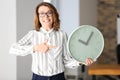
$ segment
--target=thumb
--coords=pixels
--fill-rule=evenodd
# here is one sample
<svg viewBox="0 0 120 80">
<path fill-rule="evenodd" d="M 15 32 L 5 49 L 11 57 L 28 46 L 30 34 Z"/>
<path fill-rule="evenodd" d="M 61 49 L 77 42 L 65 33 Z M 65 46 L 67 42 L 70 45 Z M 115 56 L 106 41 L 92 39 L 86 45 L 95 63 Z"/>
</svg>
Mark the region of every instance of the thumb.
<svg viewBox="0 0 120 80">
<path fill-rule="evenodd" d="M 48 41 L 48 39 L 44 41 L 45 45 Z"/>
</svg>

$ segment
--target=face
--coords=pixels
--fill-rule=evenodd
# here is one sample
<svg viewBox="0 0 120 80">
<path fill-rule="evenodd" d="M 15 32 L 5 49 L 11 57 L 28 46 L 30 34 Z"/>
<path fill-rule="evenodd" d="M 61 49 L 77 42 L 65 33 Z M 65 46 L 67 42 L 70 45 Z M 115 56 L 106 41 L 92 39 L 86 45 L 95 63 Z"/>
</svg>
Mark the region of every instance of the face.
<svg viewBox="0 0 120 80">
<path fill-rule="evenodd" d="M 52 18 L 53 14 L 52 11 L 46 6 L 40 6 L 38 10 L 40 23 L 42 24 L 42 27 L 47 28 L 49 27 L 50 29 L 52 26 L 53 20 L 53 16 Z"/>
</svg>

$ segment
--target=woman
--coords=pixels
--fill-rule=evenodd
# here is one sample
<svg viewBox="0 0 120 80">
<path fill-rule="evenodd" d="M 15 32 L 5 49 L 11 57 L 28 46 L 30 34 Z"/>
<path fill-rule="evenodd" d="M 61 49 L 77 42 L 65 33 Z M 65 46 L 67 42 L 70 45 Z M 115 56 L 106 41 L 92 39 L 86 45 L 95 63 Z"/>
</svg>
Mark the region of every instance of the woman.
<svg viewBox="0 0 120 80">
<path fill-rule="evenodd" d="M 24 56 L 30 54 L 32 55 L 32 69 L 33 75 L 32 80 L 65 80 L 64 73 L 64 67 L 68 67 L 72 68 L 79 65 L 80 62 L 78 62 L 71 57 L 70 56 L 67 52 L 66 46 L 67 40 L 67 36 L 65 32 L 60 30 L 60 24 L 59 15 L 55 7 L 51 4 L 46 2 L 43 2 L 37 5 L 39 6 L 36 7 L 35 14 L 34 25 L 35 23 L 35 30 L 30 31 L 20 40 L 16 43 L 12 45 L 10 49 L 10 53 L 12 53 L 18 55 Z M 91 59 L 87 58 L 85 64 L 88 65 L 92 64 L 93 62 Z"/>
</svg>

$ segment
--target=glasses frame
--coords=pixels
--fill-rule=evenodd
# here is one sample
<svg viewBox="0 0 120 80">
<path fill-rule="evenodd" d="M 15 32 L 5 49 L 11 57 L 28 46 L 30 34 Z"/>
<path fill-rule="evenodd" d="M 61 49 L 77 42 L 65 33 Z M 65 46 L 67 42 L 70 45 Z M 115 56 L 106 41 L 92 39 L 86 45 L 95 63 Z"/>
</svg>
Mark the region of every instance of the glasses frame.
<svg viewBox="0 0 120 80">
<path fill-rule="evenodd" d="M 48 16 L 49 17 L 53 15 L 53 12 L 52 11 L 49 11 L 45 12 L 40 12 L 38 13 L 40 17 L 43 17 Z"/>
</svg>

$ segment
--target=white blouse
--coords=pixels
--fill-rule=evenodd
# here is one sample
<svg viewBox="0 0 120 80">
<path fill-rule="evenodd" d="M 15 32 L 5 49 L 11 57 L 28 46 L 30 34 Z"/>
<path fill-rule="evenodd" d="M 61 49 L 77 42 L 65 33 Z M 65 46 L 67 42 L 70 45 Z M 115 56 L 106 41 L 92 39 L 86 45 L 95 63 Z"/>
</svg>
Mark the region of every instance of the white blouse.
<svg viewBox="0 0 120 80">
<path fill-rule="evenodd" d="M 10 49 L 10 53 L 13 54 L 21 56 L 24 56 L 30 54 L 32 55 L 32 72 L 39 75 L 46 76 L 51 76 L 59 73 L 64 72 L 64 67 L 67 67 L 72 68 L 76 66 L 79 66 L 79 62 L 78 62 L 72 58 L 68 52 L 67 51 L 67 45 L 66 47 L 67 41 L 67 37 L 66 33 L 60 30 L 59 31 L 55 31 L 52 29 L 49 31 L 47 31 L 42 28 L 40 28 L 40 31 L 36 31 L 34 30 L 30 31 L 20 40 L 16 43 L 12 44 L 11 48 Z M 33 52 L 33 46 L 34 46 L 41 43 L 42 42 L 46 41 L 44 40 L 48 40 L 48 43 L 46 44 L 52 45 L 57 47 L 51 49 L 46 53 L 37 52 Z"/>
</svg>

